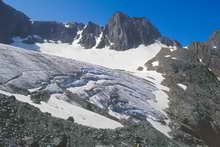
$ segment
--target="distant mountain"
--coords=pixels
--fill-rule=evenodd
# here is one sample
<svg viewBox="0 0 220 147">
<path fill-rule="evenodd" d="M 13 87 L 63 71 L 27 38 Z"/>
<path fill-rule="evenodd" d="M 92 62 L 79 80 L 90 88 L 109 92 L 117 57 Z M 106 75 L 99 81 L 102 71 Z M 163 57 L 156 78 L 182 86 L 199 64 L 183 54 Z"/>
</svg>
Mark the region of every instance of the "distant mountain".
<svg viewBox="0 0 220 147">
<path fill-rule="evenodd" d="M 96 24 L 92 22 L 88 22 L 88 24 L 84 24 L 75 22 L 65 24 L 57 22 L 52 22 L 32 21 L 24 14 L 16 10 L 5 4 L 1 0 L 0 5 L 1 16 L 5 21 L 1 21 L 0 28 L 0 43 L 8 43 L 12 42 L 12 37 L 18 36 L 22 38 L 29 37 L 23 42 L 29 44 L 33 44 L 37 42 L 50 41 L 59 41 L 71 44 L 75 41 L 79 44 L 86 49 L 94 48 L 101 48 L 108 47 L 115 50 L 125 50 L 137 47 L 142 44 L 147 45 L 154 43 L 156 40 L 160 40 L 164 43 L 171 46 L 176 45 L 180 45 L 178 42 L 162 37 L 159 31 L 149 21 L 144 18 L 130 17 L 120 12 L 115 13 L 112 17 L 107 25 L 103 27 Z M 41 37 L 41 39 L 38 38 Z"/>
</svg>

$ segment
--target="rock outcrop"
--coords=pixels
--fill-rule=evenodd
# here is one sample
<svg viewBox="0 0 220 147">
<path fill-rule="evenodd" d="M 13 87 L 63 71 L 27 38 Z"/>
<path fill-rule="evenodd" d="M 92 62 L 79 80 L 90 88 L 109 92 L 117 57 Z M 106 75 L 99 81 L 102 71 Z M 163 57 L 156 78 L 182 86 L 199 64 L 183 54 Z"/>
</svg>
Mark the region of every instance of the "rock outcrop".
<svg viewBox="0 0 220 147">
<path fill-rule="evenodd" d="M 148 21 L 144 18 L 130 17 L 125 14 L 124 14 L 120 12 L 114 14 L 105 28 L 104 35 L 102 39 L 103 42 L 106 38 L 108 39 L 108 43 L 106 45 L 110 44 L 110 48 L 117 50 L 124 50 L 137 47 L 141 44 L 148 45 L 152 43 L 161 36 L 158 30 Z"/>
<path fill-rule="evenodd" d="M 78 31 L 83 29 L 84 25 L 85 24 L 79 23 L 70 23 L 66 24 L 55 22 L 47 22 L 37 21 L 33 21 L 31 27 L 31 35 L 37 35 L 44 39 L 48 41 L 60 41 L 64 43 L 69 43 L 71 44 L 76 36 Z"/>
<path fill-rule="evenodd" d="M 101 37 L 101 35 L 103 28 L 96 24 L 92 22 L 89 22 L 86 26 L 81 35 L 81 40 L 80 38 L 79 44 L 85 48 L 86 49 L 92 48 L 93 47 L 100 42 L 97 42 L 97 38 L 100 37 Z"/>
<path fill-rule="evenodd" d="M 152 70 L 156 70 L 162 73 L 165 77 L 163 84 L 170 88 L 169 94 L 170 100 L 168 113 L 170 117 L 171 121 L 172 130 L 174 138 L 182 142 L 189 144 L 199 145 L 205 146 L 205 144 L 211 147 L 216 147 L 220 146 L 220 142 L 218 138 L 220 138 L 220 112 L 219 107 L 220 95 L 219 68 L 220 63 L 219 58 L 218 36 L 216 31 L 209 41 L 205 42 L 194 42 L 190 44 L 187 48 L 172 49 L 166 48 L 162 49 L 158 55 L 146 64 L 147 67 Z M 152 66 L 152 63 L 156 61 L 160 64 L 157 66 Z"/>
</svg>

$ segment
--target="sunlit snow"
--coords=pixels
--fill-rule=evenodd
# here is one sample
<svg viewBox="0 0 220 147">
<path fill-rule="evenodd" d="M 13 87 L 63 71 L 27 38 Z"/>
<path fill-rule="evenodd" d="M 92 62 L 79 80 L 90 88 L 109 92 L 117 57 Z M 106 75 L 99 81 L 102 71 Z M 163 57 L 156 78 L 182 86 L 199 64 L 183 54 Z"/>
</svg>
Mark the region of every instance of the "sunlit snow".
<svg viewBox="0 0 220 147">
<path fill-rule="evenodd" d="M 65 101 L 65 100 L 61 98 L 66 96 L 62 95 L 63 94 L 53 94 L 47 103 L 43 102 L 40 103 L 42 104 L 36 104 L 31 101 L 30 96 L 26 96 L 18 94 L 13 94 L 0 90 L 0 94 L 1 93 L 9 96 L 14 95 L 18 101 L 24 102 L 29 104 L 38 108 L 43 112 L 47 112 L 51 114 L 52 116 L 64 119 L 68 119 L 67 118 L 72 116 L 74 119 L 76 123 L 91 127 L 97 128 L 108 129 L 114 129 L 120 127 L 124 127 L 119 122 L 112 120 L 96 113 L 90 111 L 78 106 L 72 104 Z"/>
<path fill-rule="evenodd" d="M 179 83 L 177 85 L 184 90 L 188 89 L 187 88 L 187 86 L 183 84 Z"/>
<path fill-rule="evenodd" d="M 159 66 L 159 61 L 155 61 L 151 64 L 154 66 Z"/>
</svg>

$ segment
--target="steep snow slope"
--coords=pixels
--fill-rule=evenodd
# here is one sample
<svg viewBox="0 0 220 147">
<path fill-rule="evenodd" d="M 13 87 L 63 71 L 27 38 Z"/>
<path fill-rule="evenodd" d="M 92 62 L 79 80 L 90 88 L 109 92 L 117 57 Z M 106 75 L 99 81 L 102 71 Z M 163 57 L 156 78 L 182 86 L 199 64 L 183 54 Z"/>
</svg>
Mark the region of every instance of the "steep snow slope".
<svg viewBox="0 0 220 147">
<path fill-rule="evenodd" d="M 23 39 L 17 37 L 13 39 L 16 41 L 10 45 L 12 45 L 18 47 L 35 50 L 39 50 L 41 52 L 62 57 L 74 59 L 94 64 L 103 66 L 114 69 L 119 69 L 133 72 L 137 71 L 137 68 L 144 65 L 146 62 L 156 56 L 156 54 L 160 51 L 162 47 L 167 47 L 159 42 L 159 41 L 152 44 L 148 46 L 141 45 L 137 48 L 127 50 L 123 51 L 117 51 L 109 49 L 108 47 L 103 49 L 95 49 L 97 48 L 89 49 L 85 49 L 78 44 L 79 39 L 73 41 L 72 45 L 65 43 L 56 42 L 56 43 L 52 41 L 49 43 L 48 42 L 42 43 L 37 43 L 34 45 L 22 43 Z M 175 50 L 177 48 L 175 47 L 171 47 L 170 46 L 171 50 Z M 79 30 L 78 34 L 80 35 L 81 33 Z M 100 40 L 98 37 L 96 41 Z M 154 65 L 157 66 L 158 63 Z"/>
<path fill-rule="evenodd" d="M 52 95 L 50 99 L 47 103 L 43 102 L 40 103 L 42 104 L 36 104 L 31 101 L 30 96 L 26 96 L 18 94 L 14 94 L 0 90 L 0 93 L 4 94 L 8 96 L 14 95 L 18 101 L 24 102 L 34 106 L 38 108 L 43 112 L 47 112 L 51 114 L 52 116 L 65 119 L 72 116 L 75 120 L 76 123 L 91 127 L 97 128 L 108 129 L 114 129 L 119 127 L 123 127 L 119 122 L 112 120 L 96 113 L 92 112 L 80 107 L 69 103 L 63 100 L 64 98 L 65 100 L 65 96 L 61 94 L 56 94 Z"/>
<path fill-rule="evenodd" d="M 39 47 L 39 51 L 40 51 L 47 54 L 54 55 L 67 58 L 75 59 L 79 61 L 82 61 L 98 65 L 101 65 L 110 68 L 115 69 L 119 69 L 129 71 L 136 71 L 139 66 L 143 66 L 146 62 L 147 61 L 155 56 L 160 50 L 163 45 L 158 42 L 148 46 L 144 46 L 142 45 L 135 49 L 132 49 L 124 51 L 118 51 L 112 50 L 108 48 L 100 49 L 85 49 L 81 47 L 77 44 L 75 43 L 72 45 L 67 44 L 63 43 L 37 43 L 35 47 L 35 45 L 29 45 L 22 43 L 20 39 L 16 38 L 16 42 L 12 44 L 12 45 L 24 48 L 34 49 L 37 45 Z"/>
<path fill-rule="evenodd" d="M 42 44 L 37 44 L 40 46 L 40 50 L 41 52 L 53 55 L 60 56 L 90 63 L 104 66 L 110 68 L 115 69 L 119 69 L 129 71 L 136 71 L 139 66 L 143 66 L 146 61 L 150 59 L 156 55 L 160 50 L 161 46 L 157 43 L 151 45 L 147 47 L 141 46 L 136 49 L 132 49 L 125 51 L 117 51 L 106 48 L 104 49 L 88 49 L 86 50 L 82 48 L 64 44 L 59 44 L 55 45 L 50 43 L 46 43 Z"/>
</svg>

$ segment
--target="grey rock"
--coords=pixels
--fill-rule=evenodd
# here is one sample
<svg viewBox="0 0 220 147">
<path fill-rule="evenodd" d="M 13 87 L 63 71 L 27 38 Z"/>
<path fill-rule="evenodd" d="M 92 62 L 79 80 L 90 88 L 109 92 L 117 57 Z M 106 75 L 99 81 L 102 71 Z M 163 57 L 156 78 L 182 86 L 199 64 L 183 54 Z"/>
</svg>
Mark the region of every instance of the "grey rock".
<svg viewBox="0 0 220 147">
<path fill-rule="evenodd" d="M 31 26 L 32 33 L 33 35 L 37 35 L 49 41 L 50 40 L 56 41 L 60 41 L 64 43 L 72 43 L 74 38 L 77 34 L 78 31 L 84 27 L 84 24 L 78 23 L 72 23 L 66 24 L 69 26 L 67 27 L 66 28 L 65 24 L 56 22 L 50 22 L 34 21 Z"/>
<path fill-rule="evenodd" d="M 210 40 L 206 42 L 193 42 L 186 48 L 179 48 L 176 50 L 171 52 L 169 48 L 165 48 L 160 51 L 156 57 L 146 63 L 147 69 L 156 70 L 162 73 L 165 77 L 163 84 L 171 88 L 168 94 L 170 98 L 168 113 L 171 120 L 172 135 L 174 136 L 174 139 L 178 140 L 194 146 L 198 145 L 203 146 L 218 147 L 220 144 L 219 140 L 220 134 L 220 115 L 219 111 L 220 83 L 218 79 L 219 73 L 219 69 L 217 65 L 220 63 L 217 59 L 219 56 L 219 51 L 214 48 L 210 44 Z M 152 64 L 155 61 L 159 61 L 159 67 L 153 67 Z M 183 84 L 187 87 L 185 90 L 178 86 L 179 83 Z"/>
<path fill-rule="evenodd" d="M 163 44 L 168 45 L 166 46 L 171 46 L 182 47 L 182 46 L 178 41 L 169 39 L 170 38 L 165 37 L 161 37 L 157 40 L 159 41 Z"/>
<path fill-rule="evenodd" d="M 142 18 L 130 17 L 125 14 L 119 12 L 114 14 L 112 18 L 110 20 L 106 28 L 105 34 L 109 40 L 109 43 L 112 43 L 111 48 L 117 50 L 125 50 L 131 48 L 135 48 L 139 46 L 140 44 L 144 44 L 147 45 L 152 43 L 161 36 L 160 35 L 160 34 L 156 28 L 148 21 L 144 18 Z"/>
<path fill-rule="evenodd" d="M 0 94 L 0 131 L 0 145 L 5 147 L 9 146 L 20 147 L 26 146 L 35 147 L 46 147 L 50 146 L 57 147 L 86 147 L 90 146 L 92 147 L 101 146 L 124 147 L 132 147 L 136 144 L 139 144 L 140 146 L 157 147 L 179 147 L 179 145 L 163 135 L 154 129 L 152 127 L 149 123 L 144 123 L 136 125 L 132 125 L 121 129 L 111 130 L 95 129 L 79 125 L 67 120 L 58 119 L 52 117 L 46 113 L 42 113 L 36 108 L 27 104 L 16 101 L 15 97 L 8 97 L 4 95 Z"/>
<path fill-rule="evenodd" d="M 50 95 L 48 91 L 44 90 L 40 91 L 38 91 L 34 93 L 31 94 L 31 99 L 34 103 L 39 104 L 40 104 L 41 101 L 47 102 L 50 98 Z"/>
<path fill-rule="evenodd" d="M 82 33 L 82 37 L 80 41 L 79 42 L 80 45 L 87 49 L 91 48 L 95 46 L 97 44 L 96 39 L 97 38 L 101 35 L 102 29 L 102 27 L 101 27 L 96 24 L 92 22 L 89 22 L 86 27 L 83 31 Z"/>
</svg>

